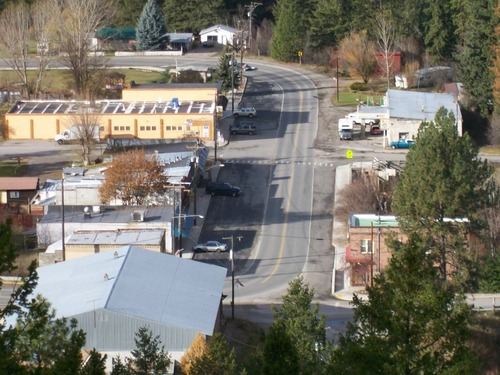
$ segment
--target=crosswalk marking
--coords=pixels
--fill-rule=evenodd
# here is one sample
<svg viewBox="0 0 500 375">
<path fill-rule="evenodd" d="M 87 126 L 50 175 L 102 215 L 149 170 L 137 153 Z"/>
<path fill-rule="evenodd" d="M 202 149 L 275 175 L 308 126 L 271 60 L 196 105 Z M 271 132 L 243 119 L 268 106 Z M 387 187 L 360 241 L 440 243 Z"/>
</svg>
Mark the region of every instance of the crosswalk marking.
<svg viewBox="0 0 500 375">
<path fill-rule="evenodd" d="M 286 161 L 276 160 L 257 160 L 247 159 L 249 160 L 241 159 L 224 159 L 224 164 L 243 164 L 266 165 L 293 165 L 291 164 L 319 167 L 326 167 L 330 168 L 334 167 L 334 163 L 328 162 L 315 162 L 300 160 L 296 161 L 284 160 Z"/>
</svg>

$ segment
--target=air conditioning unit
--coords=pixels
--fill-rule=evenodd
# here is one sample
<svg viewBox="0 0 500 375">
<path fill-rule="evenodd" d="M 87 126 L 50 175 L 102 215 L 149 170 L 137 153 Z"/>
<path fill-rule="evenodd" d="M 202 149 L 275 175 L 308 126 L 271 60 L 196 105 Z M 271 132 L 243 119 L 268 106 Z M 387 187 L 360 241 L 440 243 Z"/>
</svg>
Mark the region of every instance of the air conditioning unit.
<svg viewBox="0 0 500 375">
<path fill-rule="evenodd" d="M 135 211 L 131 214 L 131 218 L 133 222 L 143 222 L 144 220 L 144 211 Z"/>
<path fill-rule="evenodd" d="M 93 206 L 92 209 L 93 213 L 100 213 L 104 211 L 101 206 Z"/>
</svg>

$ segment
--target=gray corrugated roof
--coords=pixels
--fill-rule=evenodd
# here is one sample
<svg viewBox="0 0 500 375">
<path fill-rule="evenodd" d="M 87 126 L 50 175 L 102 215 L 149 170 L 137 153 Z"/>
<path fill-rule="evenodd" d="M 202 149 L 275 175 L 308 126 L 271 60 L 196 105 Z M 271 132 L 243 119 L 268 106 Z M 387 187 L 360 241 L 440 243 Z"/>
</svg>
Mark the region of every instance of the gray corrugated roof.
<svg viewBox="0 0 500 375">
<path fill-rule="evenodd" d="M 127 245 L 131 244 L 138 245 L 160 245 L 164 236 L 165 230 L 155 229 L 145 230 L 144 228 L 139 230 L 123 230 L 103 231 L 81 232 L 76 232 L 72 234 L 66 242 L 66 244 L 79 244 L 77 245 L 86 244 L 105 245 L 110 244 Z"/>
<path fill-rule="evenodd" d="M 79 223 L 85 220 L 86 223 L 127 223 L 131 222 L 131 216 L 133 212 L 140 211 L 144 211 L 145 215 L 144 222 L 156 222 L 160 223 L 171 222 L 173 215 L 173 208 L 170 206 L 152 206 L 148 207 L 136 206 L 101 206 L 102 213 L 95 213 L 91 211 L 91 216 L 84 219 L 84 208 L 88 206 L 74 206 L 66 205 L 64 210 L 65 214 L 65 222 L 69 223 L 74 222 Z M 62 214 L 60 206 L 48 206 L 47 211 L 40 221 L 42 223 L 60 223 Z"/>
<path fill-rule="evenodd" d="M 99 309 L 105 309 L 158 323 L 191 329 L 211 336 L 216 322 L 224 281 L 227 273 L 225 268 L 146 250 L 132 246 L 118 248 L 116 259 L 113 252 L 105 252 L 39 268 L 39 282 L 35 292 L 44 295 L 56 310 L 58 317 L 70 317 Z"/>
<path fill-rule="evenodd" d="M 387 104 L 392 118 L 399 118 L 420 120 L 433 121 L 436 113 L 440 107 L 444 107 L 449 111 L 453 112 L 456 119 L 461 119 L 461 114 L 457 103 L 453 95 L 447 94 L 400 90 L 387 90 Z"/>
</svg>

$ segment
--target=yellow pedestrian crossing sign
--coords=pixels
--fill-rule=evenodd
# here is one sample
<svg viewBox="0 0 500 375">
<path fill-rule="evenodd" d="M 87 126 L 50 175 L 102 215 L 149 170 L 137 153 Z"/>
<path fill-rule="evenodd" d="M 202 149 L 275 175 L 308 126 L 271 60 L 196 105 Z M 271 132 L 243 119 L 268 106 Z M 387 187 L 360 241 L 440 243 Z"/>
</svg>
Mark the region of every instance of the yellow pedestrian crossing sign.
<svg viewBox="0 0 500 375">
<path fill-rule="evenodd" d="M 348 159 L 352 159 L 353 155 L 353 151 L 349 149 L 349 150 L 346 151 L 346 158 Z"/>
</svg>

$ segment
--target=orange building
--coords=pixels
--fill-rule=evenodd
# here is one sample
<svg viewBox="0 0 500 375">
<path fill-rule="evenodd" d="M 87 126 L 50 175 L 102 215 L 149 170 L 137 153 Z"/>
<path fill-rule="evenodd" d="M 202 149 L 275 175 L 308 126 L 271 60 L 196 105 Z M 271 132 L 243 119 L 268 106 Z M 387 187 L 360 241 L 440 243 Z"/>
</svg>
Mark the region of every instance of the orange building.
<svg viewBox="0 0 500 375">
<path fill-rule="evenodd" d="M 222 110 L 216 105 L 221 84 L 169 84 L 137 85 L 132 83 L 131 87 L 123 90 L 121 100 L 102 100 L 93 102 L 77 101 L 17 101 L 5 115 L 6 139 L 52 139 L 70 126 L 89 122 L 88 118 L 92 116 L 91 123 L 100 125 L 100 138 L 127 137 L 145 139 L 179 139 L 196 137 L 205 140 L 213 140 L 217 113 Z"/>
</svg>

